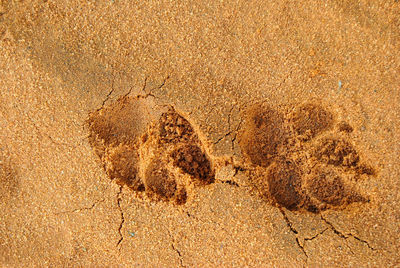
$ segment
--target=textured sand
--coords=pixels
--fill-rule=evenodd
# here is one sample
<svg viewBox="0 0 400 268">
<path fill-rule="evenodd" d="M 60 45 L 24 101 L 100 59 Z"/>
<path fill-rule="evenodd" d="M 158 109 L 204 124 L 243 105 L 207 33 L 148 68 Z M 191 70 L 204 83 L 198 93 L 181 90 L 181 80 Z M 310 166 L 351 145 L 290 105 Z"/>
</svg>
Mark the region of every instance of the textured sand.
<svg viewBox="0 0 400 268">
<path fill-rule="evenodd" d="M 0 256 L 1 266 L 49 266 L 106 265 L 171 267 L 182 266 L 395 266 L 400 264 L 400 208 L 400 128 L 400 3 L 396 1 L 310 1 L 304 4 L 285 1 L 109 1 L 0 1 Z M 251 161 L 252 151 L 242 144 L 254 144 L 251 133 L 256 133 L 263 140 L 282 143 L 273 136 L 261 136 L 269 128 L 249 125 L 249 116 L 256 103 L 263 103 L 281 112 L 295 123 L 289 127 L 298 134 L 315 135 L 315 141 L 298 145 L 298 153 L 290 152 L 291 159 L 308 163 L 315 147 L 309 145 L 325 135 L 335 138 L 343 137 L 356 151 L 361 163 L 370 165 L 376 174 L 344 177 L 345 186 L 361 197 L 356 202 L 338 201 L 326 193 L 308 190 L 307 197 L 328 200 L 328 206 L 315 203 L 319 213 L 308 212 L 304 195 L 296 203 L 259 190 L 268 173 L 279 174 L 290 173 L 291 167 L 283 169 L 274 155 L 265 163 Z M 131 111 L 125 116 L 118 112 L 112 125 L 134 125 L 125 143 L 172 107 L 189 122 L 196 136 L 189 138 L 201 151 L 189 146 L 182 155 L 176 154 L 176 162 L 168 159 L 174 143 L 158 143 L 156 135 L 141 147 L 110 148 L 109 162 L 102 161 L 91 136 L 90 115 L 113 105 L 125 95 L 142 102 L 142 109 Z M 158 179 L 143 181 L 146 187 L 153 190 L 152 194 L 138 193 L 139 185 L 133 186 L 117 180 L 134 171 L 115 168 L 116 159 L 125 151 L 134 158 L 138 149 L 144 160 L 137 170 L 144 178 L 166 173 L 150 160 L 159 155 L 176 183 L 157 185 Z M 296 117 L 296 109 L 305 103 L 318 104 L 333 115 L 335 122 L 330 126 L 319 125 L 311 132 L 303 134 L 301 116 Z M 314 183 L 311 178 L 319 165 L 331 165 L 328 158 L 309 171 L 305 184 L 310 189 L 345 189 L 333 179 L 328 186 Z M 199 155 L 192 160 L 198 164 L 210 160 L 210 170 L 198 172 L 180 161 L 189 155 Z M 347 157 L 337 168 L 349 175 L 357 166 L 345 166 L 355 158 Z M 187 200 L 181 203 L 176 192 L 186 186 Z M 350 200 L 349 190 L 337 190 L 344 197 L 339 200 Z M 213 174 L 206 183 L 195 182 L 205 174 Z M 265 155 L 276 150 L 260 147 Z M 108 162 L 113 168 L 102 167 Z"/>
</svg>

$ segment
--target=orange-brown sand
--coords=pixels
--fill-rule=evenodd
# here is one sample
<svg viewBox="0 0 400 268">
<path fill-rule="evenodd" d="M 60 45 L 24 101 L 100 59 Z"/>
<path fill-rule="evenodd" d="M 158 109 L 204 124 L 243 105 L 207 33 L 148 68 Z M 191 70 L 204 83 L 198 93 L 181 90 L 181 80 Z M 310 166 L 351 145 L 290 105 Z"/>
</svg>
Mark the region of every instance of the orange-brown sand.
<svg viewBox="0 0 400 268">
<path fill-rule="evenodd" d="M 396 1 L 310 1 L 306 3 L 282 1 L 79 1 L 7 1 L 0 1 L 0 261 L 1 267 L 46 266 L 242 267 L 291 266 L 364 267 L 396 266 L 400 264 L 400 203 L 400 114 L 400 3 Z"/>
</svg>

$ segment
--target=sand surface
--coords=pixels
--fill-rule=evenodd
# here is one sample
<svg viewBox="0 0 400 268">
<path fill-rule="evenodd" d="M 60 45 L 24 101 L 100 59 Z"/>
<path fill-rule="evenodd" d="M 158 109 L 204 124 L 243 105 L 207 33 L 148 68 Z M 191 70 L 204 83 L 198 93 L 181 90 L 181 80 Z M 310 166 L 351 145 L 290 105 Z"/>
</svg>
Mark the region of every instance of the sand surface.
<svg viewBox="0 0 400 268">
<path fill-rule="evenodd" d="M 298 3 L 291 1 L 6 1 L 0 1 L 0 262 L 5 267 L 81 266 L 212 267 L 320 266 L 383 267 L 400 265 L 400 3 L 396 1 L 311 1 Z"/>
</svg>

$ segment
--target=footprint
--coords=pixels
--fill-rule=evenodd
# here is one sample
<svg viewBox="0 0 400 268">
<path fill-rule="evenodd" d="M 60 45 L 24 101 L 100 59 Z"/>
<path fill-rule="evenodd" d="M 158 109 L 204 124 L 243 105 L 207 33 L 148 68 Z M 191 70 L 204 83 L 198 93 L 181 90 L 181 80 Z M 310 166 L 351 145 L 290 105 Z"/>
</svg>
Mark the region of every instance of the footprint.
<svg viewBox="0 0 400 268">
<path fill-rule="evenodd" d="M 295 107 L 294 111 L 290 115 L 290 121 L 293 127 L 295 134 L 304 139 L 307 140 L 312 138 L 331 127 L 333 123 L 333 115 L 320 106 L 315 104 L 307 103 Z"/>
<path fill-rule="evenodd" d="M 268 168 L 266 176 L 267 181 L 268 185 L 268 195 L 275 203 L 287 208 L 291 210 L 298 209 L 303 202 L 304 198 L 302 192 L 302 187 L 301 174 L 295 164 L 292 163 L 285 160 L 279 160 L 275 162 Z"/>
<path fill-rule="evenodd" d="M 139 162 L 139 156 L 135 144 L 125 144 L 121 143 L 116 146 L 111 146 L 107 148 L 104 158 L 103 157 L 105 170 L 107 174 L 111 179 L 116 181 L 120 185 L 126 185 L 133 190 L 138 191 L 143 191 L 145 190 L 143 181 L 140 178 L 138 173 L 139 171 L 138 160 Z"/>
<path fill-rule="evenodd" d="M 332 208 L 343 208 L 352 203 L 363 203 L 368 202 L 368 198 L 357 192 L 354 182 L 363 175 L 374 175 L 374 169 L 361 161 L 358 152 L 348 140 L 348 134 L 354 130 L 349 124 L 340 121 L 334 129 L 336 123 L 333 114 L 321 106 L 315 104 L 307 103 L 293 107 L 282 107 L 282 111 L 263 105 L 256 104 L 247 111 L 246 122 L 239 138 L 239 145 L 245 158 L 250 164 L 250 183 L 254 191 L 258 193 L 266 201 L 279 207 L 284 207 L 290 210 L 306 210 L 314 213 Z"/>
<path fill-rule="evenodd" d="M 175 195 L 177 188 L 177 184 L 175 180 L 172 175 L 167 168 L 164 163 L 158 159 L 152 161 L 148 166 L 145 173 L 145 183 L 146 189 L 150 192 L 155 194 L 159 197 L 165 200 L 170 200 Z"/>
<path fill-rule="evenodd" d="M 185 173 L 189 174 L 193 179 L 202 184 L 211 184 L 214 180 L 214 174 L 212 170 L 211 163 L 204 152 L 198 146 L 191 144 L 186 144 L 175 149 L 171 154 L 173 160 L 173 164 Z"/>
<path fill-rule="evenodd" d="M 279 149 L 284 143 L 286 140 L 286 132 L 284 128 L 284 116 L 276 110 L 264 104 L 257 104 L 248 110 L 244 126 L 244 130 L 239 141 L 239 144 L 245 156 L 255 165 L 266 167 L 277 157 Z"/>
<path fill-rule="evenodd" d="M 130 97 L 126 97 L 118 100 L 118 101 L 111 105 L 103 107 L 89 114 L 89 118 L 87 122 L 89 127 L 89 141 L 92 146 L 99 157 L 102 158 L 107 148 L 119 145 L 120 144 L 132 144 L 136 143 L 137 138 L 141 136 L 145 131 L 148 124 L 152 119 L 146 110 L 148 109 L 145 100 L 139 99 L 135 99 Z"/>
<path fill-rule="evenodd" d="M 165 201 L 180 205 L 185 203 L 193 190 L 197 186 L 210 184 L 214 182 L 215 174 L 213 164 L 196 132 L 190 123 L 172 107 L 160 112 L 160 108 L 152 109 L 150 104 L 143 98 L 124 97 L 109 105 L 90 113 L 87 123 L 89 131 L 89 141 L 94 150 L 101 160 L 108 177 L 120 185 L 127 185 L 138 197 L 156 201 Z"/>
<path fill-rule="evenodd" d="M 307 175 L 304 180 L 305 188 L 309 196 L 310 197 L 316 199 L 318 204 L 320 210 L 323 210 L 332 206 L 339 206 L 346 205 L 350 204 L 354 202 L 367 202 L 367 199 L 358 193 L 354 190 L 347 184 L 345 182 L 342 177 L 334 168 L 321 164 L 314 168 L 311 174 Z"/>
<path fill-rule="evenodd" d="M 256 104 L 248 109 L 244 124 L 239 135 L 239 144 L 245 159 L 250 165 L 250 185 L 265 201 L 279 207 L 284 207 L 290 210 L 307 210 L 315 213 L 328 209 L 343 208 L 352 203 L 364 203 L 369 200 L 358 192 L 356 183 L 358 178 L 375 174 L 374 169 L 361 161 L 359 154 L 349 140 L 349 134 L 354 130 L 347 122 L 336 123 L 333 114 L 319 105 L 307 103 L 299 106 L 275 108 L 266 104 Z M 107 175 L 118 184 L 128 186 L 138 197 L 156 201 L 164 201 L 176 204 L 185 204 L 195 188 L 213 183 L 215 179 L 215 170 L 210 157 L 196 130 L 187 119 L 173 108 L 154 108 L 142 98 L 124 97 L 109 105 L 90 113 L 88 121 L 89 141 L 102 163 Z"/>
</svg>

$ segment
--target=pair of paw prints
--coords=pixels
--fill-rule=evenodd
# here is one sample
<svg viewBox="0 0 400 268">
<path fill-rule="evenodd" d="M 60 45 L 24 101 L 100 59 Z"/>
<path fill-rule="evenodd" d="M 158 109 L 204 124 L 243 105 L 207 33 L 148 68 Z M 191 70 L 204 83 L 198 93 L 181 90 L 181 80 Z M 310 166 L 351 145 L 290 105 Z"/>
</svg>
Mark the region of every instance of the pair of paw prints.
<svg viewBox="0 0 400 268">
<path fill-rule="evenodd" d="M 214 168 L 203 144 L 190 123 L 172 107 L 159 114 L 152 114 L 148 110 L 149 106 L 145 100 L 126 96 L 109 105 L 91 113 L 88 120 L 89 136 L 89 142 L 99 157 L 108 176 L 120 185 L 126 185 L 136 193 L 139 197 L 172 202 L 178 204 L 184 204 L 194 187 L 210 184 L 214 181 Z"/>
<path fill-rule="evenodd" d="M 367 175 L 373 175 L 375 170 L 361 161 L 358 153 L 349 140 L 353 128 L 345 122 L 337 122 L 332 113 L 319 105 L 307 103 L 301 105 L 276 108 L 265 104 L 257 104 L 250 107 L 245 114 L 245 122 L 238 136 L 239 144 L 246 163 L 250 163 L 248 170 L 249 183 L 252 189 L 268 203 L 292 210 L 303 210 L 317 212 L 331 208 L 342 208 L 354 202 L 366 203 L 369 199 L 357 191 L 356 185 L 357 180 Z M 145 99 L 124 96 L 112 104 L 91 113 L 88 120 L 89 133 L 89 142 L 99 157 L 108 176 L 119 184 L 128 186 L 140 197 L 166 201 L 178 204 L 184 204 L 195 187 L 211 184 L 215 179 L 214 165 L 205 147 L 198 134 L 190 123 L 172 107 L 160 112 L 156 109 L 151 109 Z"/>
<path fill-rule="evenodd" d="M 366 175 L 373 175 L 374 171 L 371 167 L 360 161 L 360 156 L 349 140 L 353 128 L 345 122 L 336 123 L 333 114 L 318 104 L 306 103 L 299 106 L 274 108 L 265 104 L 257 104 L 248 109 L 244 127 L 239 136 L 239 145 L 246 160 L 251 164 L 249 170 L 249 181 L 254 191 L 271 204 L 291 210 L 305 210 L 316 213 L 331 208 L 341 208 L 355 202 L 367 203 L 368 199 L 356 190 L 356 181 Z"/>
</svg>

